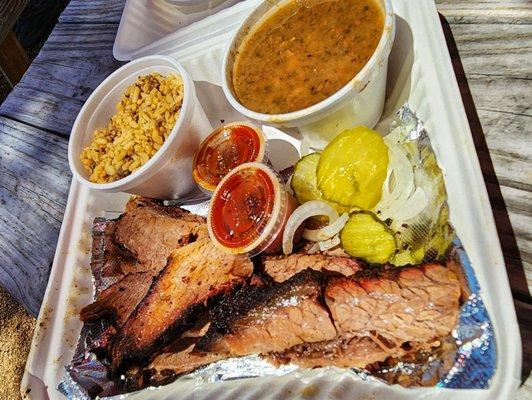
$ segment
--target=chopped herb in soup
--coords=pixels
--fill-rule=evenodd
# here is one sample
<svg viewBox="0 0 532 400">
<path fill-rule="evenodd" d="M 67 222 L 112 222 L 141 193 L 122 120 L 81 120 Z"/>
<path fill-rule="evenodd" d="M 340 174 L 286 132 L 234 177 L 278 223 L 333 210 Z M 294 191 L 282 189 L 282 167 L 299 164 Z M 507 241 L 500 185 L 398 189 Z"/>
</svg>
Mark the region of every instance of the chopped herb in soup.
<svg viewBox="0 0 532 400">
<path fill-rule="evenodd" d="M 237 98 L 244 106 L 252 110 L 269 114 L 287 113 L 308 107 L 325 99 L 347 84 L 365 65 L 375 50 L 382 34 L 384 21 L 384 14 L 381 7 L 373 0 L 296 0 L 282 6 L 257 27 L 252 29 L 248 37 L 243 40 L 235 60 L 232 77 L 234 90 Z"/>
</svg>

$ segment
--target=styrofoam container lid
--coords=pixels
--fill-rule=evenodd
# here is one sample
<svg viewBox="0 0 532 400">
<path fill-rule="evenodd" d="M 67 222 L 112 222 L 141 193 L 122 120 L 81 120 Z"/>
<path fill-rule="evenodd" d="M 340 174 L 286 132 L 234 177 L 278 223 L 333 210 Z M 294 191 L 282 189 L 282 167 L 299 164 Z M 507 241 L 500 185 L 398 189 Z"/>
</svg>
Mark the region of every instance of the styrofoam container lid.
<svg viewBox="0 0 532 400">
<path fill-rule="evenodd" d="M 188 7 L 196 7 L 200 10 L 212 9 L 221 4 L 227 0 L 164 0 L 169 3 L 177 6 Z"/>
</svg>

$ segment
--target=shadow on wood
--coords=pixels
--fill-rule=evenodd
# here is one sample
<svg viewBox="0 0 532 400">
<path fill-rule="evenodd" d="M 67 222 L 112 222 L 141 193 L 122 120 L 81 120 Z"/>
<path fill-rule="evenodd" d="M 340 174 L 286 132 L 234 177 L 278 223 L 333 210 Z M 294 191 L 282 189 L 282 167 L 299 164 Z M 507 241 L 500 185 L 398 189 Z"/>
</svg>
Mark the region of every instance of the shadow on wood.
<svg viewBox="0 0 532 400">
<path fill-rule="evenodd" d="M 461 61 L 457 47 L 450 27 L 444 16 L 440 14 L 440 19 L 443 29 L 463 102 L 488 193 L 495 220 L 498 235 L 501 241 L 501 246 L 513 296 L 523 344 L 523 358 L 522 379 L 523 383 L 530 374 L 532 362 L 528 357 L 531 353 L 527 342 L 530 332 L 531 319 L 530 315 L 532 300 L 515 236 L 489 151 L 481 124 Z"/>
<path fill-rule="evenodd" d="M 28 57 L 18 40 L 12 31 L 9 31 L 4 41 L 0 45 L 0 69 L 10 84 L 12 86 L 16 85 L 20 80 L 26 71 L 30 64 Z"/>
</svg>

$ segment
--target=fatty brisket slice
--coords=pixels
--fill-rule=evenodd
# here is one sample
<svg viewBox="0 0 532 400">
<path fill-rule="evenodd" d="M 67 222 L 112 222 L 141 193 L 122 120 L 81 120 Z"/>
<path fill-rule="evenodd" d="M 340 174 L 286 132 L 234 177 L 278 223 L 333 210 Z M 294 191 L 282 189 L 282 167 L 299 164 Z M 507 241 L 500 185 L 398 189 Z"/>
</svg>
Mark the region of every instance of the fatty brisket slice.
<svg viewBox="0 0 532 400">
<path fill-rule="evenodd" d="M 165 267 L 154 281 L 146 296 L 131 315 L 118 335 L 112 348 L 112 363 L 114 372 L 128 359 L 140 359 L 151 356 L 166 345 L 187 328 L 198 311 L 206 304 L 209 299 L 219 294 L 227 293 L 243 283 L 253 270 L 252 261 L 246 256 L 238 256 L 225 253 L 217 249 L 207 237 L 191 243 L 172 252 Z"/>
<path fill-rule="evenodd" d="M 311 269 L 315 271 L 328 272 L 335 272 L 348 277 L 353 275 L 362 269 L 361 264 L 356 260 L 348 256 L 328 255 L 319 253 L 313 254 L 308 254 L 302 251 L 287 255 L 270 255 L 263 257 L 262 261 L 265 272 L 277 282 L 284 282 L 304 270 Z"/>
<path fill-rule="evenodd" d="M 126 210 L 117 221 L 114 236 L 117 243 L 129 250 L 136 260 L 143 266 L 146 271 L 152 271 L 153 275 L 157 275 L 167 264 L 167 259 L 172 251 L 196 240 L 209 237 L 205 218 L 191 213 L 177 206 L 164 206 L 160 201 L 139 197 L 132 197 L 126 205 Z"/>
<path fill-rule="evenodd" d="M 228 354 L 234 356 L 263 353 L 282 350 L 304 342 L 314 342 L 330 339 L 336 336 L 336 330 L 324 305 L 321 301 L 323 276 L 313 271 L 305 271 L 282 284 L 258 285 L 243 288 L 232 296 L 220 302 L 211 313 L 211 326 L 196 347 L 201 350 Z"/>
<path fill-rule="evenodd" d="M 450 269 L 438 264 L 427 264 L 420 267 L 405 268 L 390 276 L 363 279 L 339 278 L 330 279 L 325 290 L 325 300 L 331 312 L 338 334 L 334 340 L 317 343 L 298 345 L 284 352 L 272 354 L 274 360 L 281 363 L 293 363 L 307 368 L 325 366 L 350 367 L 363 368 L 375 362 L 381 362 L 390 357 L 398 358 L 408 353 L 431 349 L 440 346 L 443 338 L 448 337 L 456 325 L 458 320 L 461 289 L 457 275 Z"/>
<path fill-rule="evenodd" d="M 84 322 L 92 322 L 102 318 L 110 317 L 117 326 L 122 326 L 139 303 L 145 296 L 152 282 L 153 278 L 151 274 L 146 272 L 139 273 L 133 273 L 126 276 L 97 295 L 97 300 L 85 307 L 80 312 L 80 319 Z"/>
<path fill-rule="evenodd" d="M 221 359 L 254 354 L 263 354 L 288 349 L 299 344 L 319 342 L 329 340 L 336 336 L 336 330 L 321 299 L 323 276 L 313 271 L 306 271 L 281 284 L 267 283 L 256 277 L 251 285 L 246 285 L 232 295 L 222 299 L 210 313 L 210 325 L 205 335 L 201 337 L 195 345 L 175 353 L 164 353 L 155 358 L 148 368 L 153 374 L 152 385 L 173 374 L 180 374 Z"/>
</svg>

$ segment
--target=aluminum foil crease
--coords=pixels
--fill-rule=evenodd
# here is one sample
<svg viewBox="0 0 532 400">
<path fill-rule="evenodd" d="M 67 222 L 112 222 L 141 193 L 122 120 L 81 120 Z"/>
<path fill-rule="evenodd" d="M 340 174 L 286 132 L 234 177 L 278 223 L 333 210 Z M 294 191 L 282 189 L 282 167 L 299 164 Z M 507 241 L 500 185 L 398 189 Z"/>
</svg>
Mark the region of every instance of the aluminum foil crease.
<svg viewBox="0 0 532 400">
<path fill-rule="evenodd" d="M 418 384 L 434 386 L 434 390 L 441 388 L 470 389 L 487 389 L 496 367 L 497 351 L 493 327 L 481 296 L 481 291 L 469 259 L 458 238 L 456 238 L 447 257 L 454 257 L 462 267 L 461 273 L 467 285 L 469 295 L 464 301 L 460 311 L 459 321 L 451 336 L 447 339 L 453 350 L 441 355 L 433 354 L 414 362 L 399 362 L 389 366 L 382 365 L 371 370 L 345 369 L 343 373 L 368 381 L 395 383 L 400 381 L 396 377 L 416 375 Z M 93 399 L 99 392 L 99 397 L 103 398 L 130 391 L 127 381 L 110 381 L 107 376 L 107 367 L 99 361 L 95 353 L 87 350 L 97 348 L 106 344 L 97 342 L 107 340 L 107 333 L 111 328 L 102 323 L 84 324 L 73 360 L 66 368 L 65 374 L 58 388 L 70 400 Z M 303 377 L 311 372 L 290 364 L 277 367 L 261 357 L 255 355 L 224 360 L 206 366 L 178 378 L 174 384 L 194 381 L 198 386 L 203 382 L 230 381 L 255 377 L 280 376 L 297 371 L 298 377 Z M 396 119 L 392 125 L 392 129 L 400 128 L 402 138 L 431 145 L 421 122 L 407 105 L 399 110 Z M 184 208 L 199 214 L 206 214 L 206 202 L 195 205 L 188 205 Z M 95 229 L 102 231 L 106 227 L 102 219 L 98 219 L 95 224 Z M 127 398 L 129 394 L 121 394 L 118 398 Z M 95 282 L 95 287 L 100 287 L 102 282 Z M 143 390 L 156 390 L 155 387 Z"/>
</svg>

